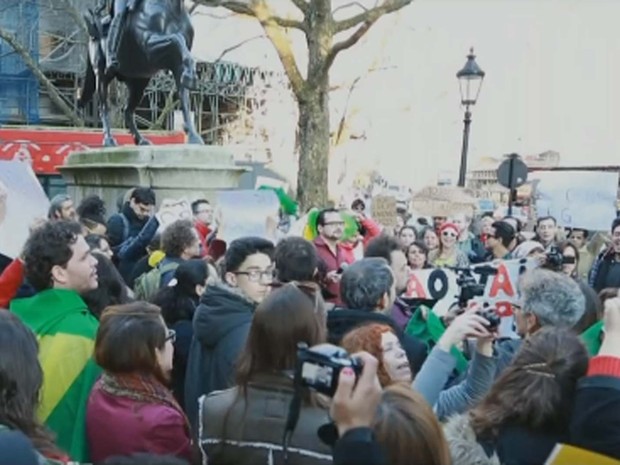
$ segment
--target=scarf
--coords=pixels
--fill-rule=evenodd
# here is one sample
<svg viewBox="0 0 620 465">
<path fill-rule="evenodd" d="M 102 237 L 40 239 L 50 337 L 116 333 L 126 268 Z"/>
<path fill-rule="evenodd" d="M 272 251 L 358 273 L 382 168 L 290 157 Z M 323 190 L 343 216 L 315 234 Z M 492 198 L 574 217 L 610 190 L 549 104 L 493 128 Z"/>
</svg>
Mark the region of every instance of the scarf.
<svg viewBox="0 0 620 465">
<path fill-rule="evenodd" d="M 118 397 L 123 397 L 145 403 L 164 405 L 177 411 L 183 416 L 189 429 L 189 423 L 185 414 L 170 390 L 166 387 L 152 375 L 138 374 L 115 374 L 104 372 L 100 381 L 101 389 L 108 394 Z"/>
</svg>

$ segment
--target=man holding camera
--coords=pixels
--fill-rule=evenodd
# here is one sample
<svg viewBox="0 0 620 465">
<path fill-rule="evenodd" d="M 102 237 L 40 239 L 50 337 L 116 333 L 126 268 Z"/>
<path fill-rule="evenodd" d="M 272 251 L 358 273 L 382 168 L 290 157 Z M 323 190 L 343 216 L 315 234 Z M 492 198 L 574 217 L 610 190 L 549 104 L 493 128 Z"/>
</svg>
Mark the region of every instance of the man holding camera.
<svg viewBox="0 0 620 465">
<path fill-rule="evenodd" d="M 579 286 L 574 280 L 563 274 L 544 269 L 535 269 L 527 272 L 521 277 L 520 285 L 521 299 L 520 305 L 513 305 L 516 332 L 523 339 L 506 339 L 496 343 L 497 369 L 498 376 L 512 361 L 523 340 L 527 338 L 543 327 L 548 326 L 571 329 L 578 323 L 585 311 L 585 297 Z"/>
</svg>

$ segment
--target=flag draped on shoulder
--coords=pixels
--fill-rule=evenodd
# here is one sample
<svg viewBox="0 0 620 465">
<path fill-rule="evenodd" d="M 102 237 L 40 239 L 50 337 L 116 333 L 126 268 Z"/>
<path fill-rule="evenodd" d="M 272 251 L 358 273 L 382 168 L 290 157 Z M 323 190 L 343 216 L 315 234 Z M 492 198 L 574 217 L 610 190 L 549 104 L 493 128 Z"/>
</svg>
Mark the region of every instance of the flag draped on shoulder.
<svg viewBox="0 0 620 465">
<path fill-rule="evenodd" d="M 100 373 L 100 369 L 93 360 L 94 343 L 98 327 L 98 321 L 92 316 L 83 300 L 76 292 L 69 290 L 49 289 L 30 298 L 13 300 L 10 309 L 36 334 L 39 345 L 39 359 L 44 373 L 44 381 L 38 413 L 39 417 L 57 436 L 57 444 L 70 455 L 72 459 L 81 462 L 87 462 L 89 458 L 85 430 L 85 417 L 88 398 L 93 385 Z"/>
</svg>

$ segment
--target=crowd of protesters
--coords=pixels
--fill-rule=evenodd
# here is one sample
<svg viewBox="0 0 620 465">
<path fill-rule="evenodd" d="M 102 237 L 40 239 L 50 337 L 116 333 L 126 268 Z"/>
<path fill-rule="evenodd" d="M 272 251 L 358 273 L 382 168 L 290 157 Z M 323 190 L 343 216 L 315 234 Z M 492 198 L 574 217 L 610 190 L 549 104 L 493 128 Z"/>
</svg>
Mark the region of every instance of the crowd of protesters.
<svg viewBox="0 0 620 465">
<path fill-rule="evenodd" d="M 344 239 L 345 221 L 341 210 L 329 208 L 317 213 L 314 240 L 289 235 L 275 243 L 262 237 L 243 237 L 226 244 L 219 237 L 213 206 L 205 198 L 192 202 L 193 221 L 181 219 L 165 226 L 156 208 L 156 195 L 150 188 L 131 189 L 109 219 L 102 199 L 91 195 L 76 206 L 68 195 L 53 198 L 47 220 L 34 222 L 21 254 L 0 271 L 0 464 L 217 464 L 460 465 L 543 465 L 557 445 L 567 444 L 620 459 L 620 219 L 612 219 L 610 231 L 563 230 L 552 217 L 538 218 L 532 232 L 517 218 L 463 214 L 428 219 L 400 216 L 398 230 L 377 224 L 366 212 L 363 200 L 355 201 L 347 215 L 355 219 L 357 234 Z M 513 258 L 533 258 L 541 265 L 519 277 L 520 302 L 512 305 L 516 338 L 500 337 L 489 320 L 474 304 L 439 319 L 428 302 L 405 298 L 410 273 L 434 267 L 458 267 Z M 315 362 L 301 362 L 302 352 Z M 328 388 L 308 388 L 324 382 Z"/>
</svg>

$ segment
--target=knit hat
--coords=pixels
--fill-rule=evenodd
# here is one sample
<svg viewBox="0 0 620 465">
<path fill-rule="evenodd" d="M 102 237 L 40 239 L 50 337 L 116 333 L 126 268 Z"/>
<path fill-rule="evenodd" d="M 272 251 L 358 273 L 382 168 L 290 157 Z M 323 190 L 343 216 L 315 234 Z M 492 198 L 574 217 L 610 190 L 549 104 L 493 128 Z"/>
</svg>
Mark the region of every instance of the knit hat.
<svg viewBox="0 0 620 465">
<path fill-rule="evenodd" d="M 525 241 L 515 248 L 513 255 L 514 258 L 517 259 L 527 258 L 530 253 L 537 249 L 544 253 L 544 246 L 540 243 L 536 241 L 529 241 Z"/>
<path fill-rule="evenodd" d="M 440 234 L 442 234 L 445 230 L 452 229 L 455 234 L 458 238 L 460 231 L 457 225 L 453 223 L 447 222 L 440 227 Z"/>
</svg>

